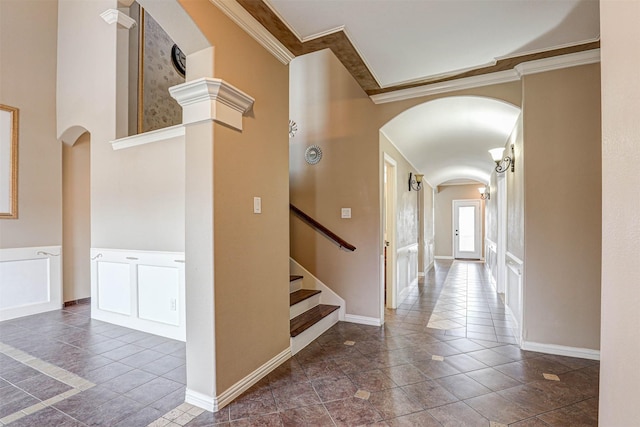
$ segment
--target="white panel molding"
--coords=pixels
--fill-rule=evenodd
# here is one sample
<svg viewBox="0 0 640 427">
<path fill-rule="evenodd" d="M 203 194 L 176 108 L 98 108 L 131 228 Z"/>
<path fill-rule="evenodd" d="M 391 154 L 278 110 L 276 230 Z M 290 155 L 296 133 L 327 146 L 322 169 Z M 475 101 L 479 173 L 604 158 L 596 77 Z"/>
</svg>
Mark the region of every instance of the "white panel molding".
<svg viewBox="0 0 640 427">
<path fill-rule="evenodd" d="M 598 350 L 574 347 L 565 346 L 553 344 L 537 343 L 538 342 L 523 341 L 521 346 L 523 350 L 532 351 L 549 354 L 580 358 L 594 360 L 600 360 L 600 351 Z"/>
<path fill-rule="evenodd" d="M 282 63 L 287 66 L 295 57 L 282 43 L 267 30 L 248 12 L 239 4 L 235 1 L 223 0 L 209 0 L 227 16 Z"/>
<path fill-rule="evenodd" d="M 524 261 L 519 258 L 510 252 L 508 250 L 505 255 L 507 256 L 507 258 L 511 260 L 517 264 L 522 267 L 524 265 Z M 522 274 L 522 272 L 519 273 Z"/>
<path fill-rule="evenodd" d="M 62 282 L 62 246 L 43 246 L 41 247 L 14 248 L 0 249 L 0 298 L 2 302 L 0 309 L 0 321 L 61 309 L 63 305 Z M 40 268 L 33 269 L 34 265 Z"/>
<path fill-rule="evenodd" d="M 523 337 L 524 323 L 524 294 L 523 271 L 523 262 L 518 258 L 509 252 L 506 252 L 506 258 L 505 297 L 505 308 L 515 326 L 514 331 L 515 336 L 521 346 L 524 341 Z M 514 293 L 516 301 L 514 301 Z M 513 311 L 517 309 L 517 313 Z"/>
<path fill-rule="evenodd" d="M 320 298 L 320 304 L 327 304 L 340 306 L 338 319 L 341 321 L 345 320 L 346 301 L 330 288 L 292 258 L 290 258 L 290 274 L 295 275 L 304 276 L 305 289 L 315 289 L 321 291 Z"/>
<path fill-rule="evenodd" d="M 600 49 L 595 49 L 591 50 L 569 54 L 522 63 L 516 66 L 515 69 L 520 76 L 545 72 L 567 68 L 583 65 L 598 63 L 600 62 Z"/>
<path fill-rule="evenodd" d="M 126 29 L 130 29 L 136 25 L 136 21 L 122 12 L 116 9 L 108 9 L 99 15 L 107 24 L 112 24 L 117 23 L 119 27 Z"/>
<path fill-rule="evenodd" d="M 445 93 L 449 92 L 517 81 L 524 75 L 532 74 L 600 62 L 600 48 L 586 51 L 526 62 L 517 65 L 514 69 L 453 80 L 404 89 L 370 96 L 371 100 L 376 104 L 400 101 L 426 96 Z"/>
<path fill-rule="evenodd" d="M 122 326 L 182 341 L 186 341 L 185 265 L 185 254 L 180 252 L 144 251 L 112 249 L 91 248 L 91 316 L 95 319 Z M 149 290 L 150 283 L 145 282 L 149 277 L 153 281 L 160 276 L 166 278 L 167 282 L 159 284 L 157 293 L 152 294 L 153 301 L 141 300 L 146 295 L 150 295 Z M 109 289 L 101 287 L 101 279 L 108 280 L 118 280 L 110 290 L 126 288 L 128 292 L 118 292 L 114 295 L 109 295 Z M 126 278 L 108 273 L 109 266 L 125 266 L 127 270 Z M 109 307 L 125 307 L 128 309 L 110 310 L 102 304 L 101 297 L 110 299 Z M 124 294 L 128 295 L 120 304 L 112 299 Z M 174 269 L 174 274 L 163 274 L 162 270 L 169 268 Z M 144 314 L 148 312 L 150 306 L 154 307 L 149 318 L 144 318 Z"/>
<path fill-rule="evenodd" d="M 110 141 L 109 142 L 114 150 L 118 150 L 151 143 L 173 140 L 184 141 L 185 131 L 184 125 L 180 124 L 174 126 L 152 131 L 130 136 Z"/>
<path fill-rule="evenodd" d="M 170 95 L 183 107 L 183 124 L 187 125 L 212 120 L 232 127 L 238 130 L 242 130 L 242 117 L 252 109 L 255 99 L 221 79 L 204 77 L 169 88 Z"/>
<path fill-rule="evenodd" d="M 400 290 L 396 298 L 397 306 L 403 303 L 407 296 L 418 286 L 418 274 L 417 270 L 418 266 L 418 243 L 414 243 L 403 247 L 396 250 L 396 264 L 397 284 L 396 289 Z"/>
<path fill-rule="evenodd" d="M 382 322 L 381 319 L 372 317 L 362 316 L 358 315 L 346 314 L 344 321 L 352 323 L 367 325 L 374 326 L 382 326 Z"/>
<path fill-rule="evenodd" d="M 213 410 L 214 412 L 224 407 L 245 391 L 255 384 L 283 363 L 292 357 L 291 349 L 287 348 L 278 354 L 254 371 L 217 396 L 214 402 L 215 406 Z M 188 402 L 194 404 L 196 403 Z"/>
</svg>

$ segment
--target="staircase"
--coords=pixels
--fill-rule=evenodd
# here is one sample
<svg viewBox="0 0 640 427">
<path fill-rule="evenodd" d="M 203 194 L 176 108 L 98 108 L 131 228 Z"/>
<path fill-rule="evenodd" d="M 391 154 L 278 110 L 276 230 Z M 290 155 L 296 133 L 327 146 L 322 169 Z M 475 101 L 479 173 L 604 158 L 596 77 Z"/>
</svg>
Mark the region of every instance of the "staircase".
<svg viewBox="0 0 640 427">
<path fill-rule="evenodd" d="M 303 288 L 303 281 L 304 277 L 300 275 L 290 275 L 290 325 L 291 347 L 292 354 L 296 354 L 323 333 L 339 321 L 339 312 L 340 306 L 334 305 L 322 304 L 322 291 L 318 289 L 307 289 Z"/>
</svg>

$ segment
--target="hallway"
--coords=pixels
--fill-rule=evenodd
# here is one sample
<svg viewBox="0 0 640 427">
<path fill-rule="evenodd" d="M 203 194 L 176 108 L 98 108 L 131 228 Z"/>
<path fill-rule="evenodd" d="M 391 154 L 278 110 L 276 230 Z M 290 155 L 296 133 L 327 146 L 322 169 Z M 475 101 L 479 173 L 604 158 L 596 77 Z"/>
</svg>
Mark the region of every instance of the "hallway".
<svg viewBox="0 0 640 427">
<path fill-rule="evenodd" d="M 326 426 L 384 425 L 393 426 L 532 426 L 597 425 L 599 363 L 594 361 L 526 352 L 509 343 L 513 340 L 501 301 L 490 288 L 481 262 L 438 262 L 401 308 L 387 312 L 385 327 L 381 328 L 341 322 L 215 415 L 182 403 L 185 381 L 184 344 L 89 319 L 89 306 L 80 306 L 0 323 L 0 426 L 171 426 L 186 425 L 193 427 L 220 425 L 243 426 Z M 437 329 L 426 325 L 442 327 L 449 325 L 454 329 Z"/>
</svg>

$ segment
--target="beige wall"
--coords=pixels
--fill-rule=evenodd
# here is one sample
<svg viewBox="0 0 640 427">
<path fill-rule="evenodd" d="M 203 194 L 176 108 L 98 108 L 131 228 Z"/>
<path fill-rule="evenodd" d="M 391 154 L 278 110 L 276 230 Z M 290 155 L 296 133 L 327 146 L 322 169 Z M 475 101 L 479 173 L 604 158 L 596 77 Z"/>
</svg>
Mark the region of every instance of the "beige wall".
<svg viewBox="0 0 640 427">
<path fill-rule="evenodd" d="M 599 422 L 601 426 L 624 426 L 637 424 L 640 417 L 640 407 L 637 403 L 637 387 L 640 382 L 640 370 L 637 365 L 640 343 L 638 328 L 640 321 L 640 286 L 640 265 L 637 246 L 639 241 L 640 219 L 638 212 L 640 205 L 638 162 L 640 158 L 640 122 L 637 115 L 640 110 L 640 75 L 637 71 L 640 66 L 640 27 L 638 23 L 640 12 L 640 2 L 600 1 L 602 41 L 602 194 L 602 305 Z"/>
<path fill-rule="evenodd" d="M 63 301 L 70 301 L 91 297 L 90 257 L 91 237 L 90 230 L 90 135 L 86 133 L 72 146 L 62 143 L 63 149 L 63 246 L 64 250 L 63 269 Z"/>
<path fill-rule="evenodd" d="M 217 390 L 219 394 L 287 348 L 289 344 L 288 271 L 289 267 L 288 198 L 288 69 L 218 10 L 212 3 L 206 0 L 180 2 L 215 49 L 215 78 L 221 78 L 255 98 L 254 110 L 243 121 L 244 129 L 240 132 L 218 124 L 214 125 L 214 232 L 215 334 L 217 377 Z M 262 214 L 253 214 L 253 196 L 262 197 Z"/>
<path fill-rule="evenodd" d="M 0 219 L 0 248 L 13 248 L 62 244 L 62 147 L 56 137 L 56 51 L 57 29 L 57 1 L 0 1 L 0 50 L 2 58 L 0 62 L 0 103 L 19 108 L 18 219 Z"/>
<path fill-rule="evenodd" d="M 523 110 L 524 132 L 524 213 L 526 238 L 524 242 L 525 268 L 524 287 L 524 337 L 525 341 L 599 350 L 601 227 L 600 78 L 600 65 L 595 64 L 524 76 L 523 81 L 525 100 Z"/>
<path fill-rule="evenodd" d="M 435 196 L 435 256 L 449 257 L 453 257 L 453 244 L 452 235 L 453 213 L 453 200 L 468 200 L 466 199 L 480 200 L 480 194 L 478 190 L 484 184 L 478 183 L 466 185 L 450 185 L 438 186 Z M 481 216 L 482 234 L 480 244 L 482 248 L 481 255 L 483 257 L 484 245 L 484 236 L 485 232 L 484 227 L 485 222 L 484 217 L 485 214 L 484 201 L 481 200 Z"/>
<path fill-rule="evenodd" d="M 345 252 L 297 218 L 291 216 L 291 256 L 347 301 L 346 314 L 378 318 L 380 311 L 380 230 L 379 137 L 378 127 L 371 121 L 374 105 L 343 66 L 330 51 L 325 50 L 294 59 L 290 65 L 291 91 L 290 104 L 291 118 L 297 122 L 299 130 L 296 136 L 290 140 L 290 199 L 293 204 L 358 248 L 353 252 Z M 311 144 L 318 144 L 323 151 L 323 159 L 313 167 L 304 161 L 304 151 Z M 351 207 L 352 219 L 340 219 L 341 207 Z"/>
</svg>

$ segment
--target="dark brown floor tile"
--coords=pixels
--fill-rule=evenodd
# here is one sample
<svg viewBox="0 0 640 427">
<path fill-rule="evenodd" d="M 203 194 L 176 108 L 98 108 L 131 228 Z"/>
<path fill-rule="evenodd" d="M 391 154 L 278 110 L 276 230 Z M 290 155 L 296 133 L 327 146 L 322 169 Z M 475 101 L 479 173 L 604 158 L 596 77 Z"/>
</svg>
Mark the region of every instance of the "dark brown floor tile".
<svg viewBox="0 0 640 427">
<path fill-rule="evenodd" d="M 145 426 L 150 423 L 163 416 L 163 413 L 153 408 L 149 407 L 145 407 L 141 409 L 120 420 L 117 424 L 113 425 L 113 427 L 126 427 L 141 426 Z"/>
<path fill-rule="evenodd" d="M 461 426 L 470 427 L 486 427 L 489 425 L 489 421 L 484 417 L 463 402 L 454 403 L 427 410 L 437 421 L 441 423 L 443 427 L 457 427 Z"/>
<path fill-rule="evenodd" d="M 427 381 L 402 387 L 402 390 L 413 400 L 420 404 L 424 409 L 428 409 L 457 401 L 459 399 L 449 392 L 433 380 L 429 380 Z"/>
<path fill-rule="evenodd" d="M 12 369 L 7 369 L 0 372 L 0 377 L 8 382 L 12 383 L 16 383 L 20 381 L 40 375 L 40 372 L 25 365 L 20 364 L 16 362 L 18 365 L 11 365 Z"/>
<path fill-rule="evenodd" d="M 57 409 L 77 419 L 82 417 L 86 418 L 89 417 L 94 410 L 101 405 L 119 396 L 118 394 L 107 389 L 101 386 L 97 386 L 63 400 L 53 405 Z"/>
<path fill-rule="evenodd" d="M 372 353 L 365 356 L 372 361 L 377 363 L 384 367 L 388 367 L 400 365 L 405 364 L 409 362 L 408 352 L 404 351 L 402 349 L 398 350 L 382 351 L 376 353 Z"/>
<path fill-rule="evenodd" d="M 0 418 L 4 417 L 19 411 L 39 402 L 39 400 L 28 394 L 18 390 L 15 395 L 11 397 L 11 400 L 6 402 L 4 401 L 0 402 Z"/>
<path fill-rule="evenodd" d="M 387 390 L 371 393 L 369 400 L 371 404 L 381 415 L 384 420 L 420 411 L 423 409 L 421 405 L 409 398 L 407 394 L 399 388 L 393 388 Z"/>
<path fill-rule="evenodd" d="M 303 363 L 302 367 L 306 375 L 309 380 L 313 380 L 326 377 L 337 378 L 345 377 L 345 374 L 336 363 L 332 360 L 324 360 L 320 361 L 311 363 Z"/>
<path fill-rule="evenodd" d="M 501 396 L 523 408 L 537 414 L 555 409 L 559 407 L 563 406 L 562 402 L 530 384 L 525 384 L 496 392 Z"/>
<path fill-rule="evenodd" d="M 346 377 L 340 378 L 335 378 L 329 377 L 312 381 L 312 384 L 322 402 L 326 402 L 334 400 L 339 400 L 354 396 L 357 391 L 357 388 L 350 378 Z"/>
<path fill-rule="evenodd" d="M 135 368 L 144 368 L 146 365 L 156 361 L 161 358 L 166 356 L 164 354 L 150 349 L 147 349 L 128 357 L 121 359 L 120 362 L 121 363 L 131 366 Z"/>
<path fill-rule="evenodd" d="M 441 425 L 427 410 L 403 416 L 387 420 L 386 421 L 389 426 L 394 427 L 414 427 L 418 426 L 423 427 L 440 427 Z"/>
<path fill-rule="evenodd" d="M 229 408 L 228 406 L 219 411 L 214 413 L 207 411 L 198 416 L 188 423 L 187 422 L 186 426 L 191 427 L 208 427 L 224 423 L 228 423 L 230 421 Z"/>
<path fill-rule="evenodd" d="M 101 353 L 101 355 L 110 359 L 118 361 L 127 357 L 131 356 L 146 349 L 145 348 L 134 344 L 125 344 L 125 345 L 117 347 L 111 350 Z"/>
<path fill-rule="evenodd" d="M 595 427 L 598 426 L 598 419 L 597 412 L 594 412 L 590 404 L 588 403 L 581 402 L 576 404 L 575 404 L 542 414 L 538 416 L 539 419 L 552 426 L 590 427 L 591 426 Z"/>
<path fill-rule="evenodd" d="M 486 368 L 487 365 L 465 354 L 452 355 L 454 356 L 445 357 L 444 362 L 452 366 L 461 372 L 467 372 Z"/>
<path fill-rule="evenodd" d="M 149 406 L 162 412 L 165 413 L 170 411 L 182 404 L 185 400 L 185 387 L 181 386 L 180 388 L 172 392 L 158 400 L 152 402 Z"/>
<path fill-rule="evenodd" d="M 330 426 L 334 424 L 326 408 L 322 405 L 312 405 L 303 407 L 281 411 L 280 416 L 282 423 L 284 427 L 313 426 Z"/>
<path fill-rule="evenodd" d="M 436 382 L 453 394 L 458 398 L 462 400 L 481 395 L 490 393 L 493 391 L 488 388 L 475 381 L 471 378 L 464 374 L 459 374 L 442 378 L 436 380 Z"/>
<path fill-rule="evenodd" d="M 179 367 L 184 367 L 185 361 L 182 359 L 169 355 L 165 355 L 156 360 L 141 367 L 142 370 L 149 372 L 156 375 L 163 375 L 172 370 Z"/>
<path fill-rule="evenodd" d="M 369 424 L 383 420 L 381 416 L 367 400 L 352 397 L 347 399 L 325 403 L 325 405 L 331 417 L 337 426 L 356 426 Z"/>
<path fill-rule="evenodd" d="M 532 418 L 530 418 L 516 423 L 510 424 L 510 427 L 548 427 L 550 426 L 546 423 L 545 423 L 536 417 Z"/>
<path fill-rule="evenodd" d="M 494 366 L 514 362 L 511 358 L 500 354 L 490 349 L 484 349 L 482 350 L 465 353 L 477 360 L 489 366 Z"/>
<path fill-rule="evenodd" d="M 457 340 L 448 341 L 446 344 L 462 352 L 466 352 L 475 351 L 486 349 L 484 347 L 466 338 L 456 339 Z"/>
<path fill-rule="evenodd" d="M 406 364 L 382 369 L 381 370 L 385 375 L 392 379 L 394 383 L 400 386 L 411 384 L 423 381 L 428 379 L 419 369 L 414 366 L 410 364 Z"/>
<path fill-rule="evenodd" d="M 186 366 L 182 366 L 178 367 L 162 375 L 164 377 L 173 381 L 186 385 Z"/>
<path fill-rule="evenodd" d="M 81 375 L 86 379 L 94 383 L 99 384 L 106 382 L 129 371 L 133 370 L 133 368 L 127 365 L 118 362 L 114 362 L 98 368 L 87 372 Z"/>
<path fill-rule="evenodd" d="M 275 399 L 277 408 L 281 411 L 283 410 L 290 409 L 317 404 L 321 403 L 320 399 L 310 382 L 301 382 L 272 389 L 273 396 Z"/>
<path fill-rule="evenodd" d="M 172 340 L 168 340 L 158 345 L 153 347 L 152 350 L 160 352 L 166 354 L 171 354 L 178 351 L 185 349 L 185 343 L 180 341 Z"/>
<path fill-rule="evenodd" d="M 41 400 L 46 400 L 52 397 L 72 389 L 73 388 L 44 374 L 39 375 L 17 383 L 16 385 L 28 393 Z"/>
<path fill-rule="evenodd" d="M 158 377 L 127 392 L 125 396 L 143 404 L 147 405 L 162 398 L 167 395 L 183 387 L 181 384 L 161 377 Z"/>
<path fill-rule="evenodd" d="M 520 382 L 492 368 L 488 368 L 465 373 L 466 375 L 488 388 L 494 391 L 497 391 L 517 386 L 521 384 Z"/>
<path fill-rule="evenodd" d="M 457 374 L 461 372 L 452 366 L 442 361 L 428 360 L 423 362 L 413 363 L 421 372 L 429 378 L 434 379 Z"/>
<path fill-rule="evenodd" d="M 264 415 L 277 412 L 277 407 L 274 399 L 254 400 L 244 400 L 232 402 L 229 406 L 230 416 L 230 420 L 234 420 Z"/>
<path fill-rule="evenodd" d="M 11 423 L 11 427 L 33 427 L 56 426 L 69 426 L 74 425 L 75 421 L 72 418 L 53 408 L 45 408 Z"/>
<path fill-rule="evenodd" d="M 229 425 L 235 427 L 279 427 L 283 425 L 279 414 L 275 413 L 271 414 L 264 415 L 232 421 Z"/>
<path fill-rule="evenodd" d="M 125 393 L 150 381 L 156 378 L 156 376 L 152 374 L 136 369 L 129 371 L 104 383 L 103 386 L 117 393 Z"/>
<path fill-rule="evenodd" d="M 279 387 L 285 385 L 309 380 L 303 370 L 299 363 L 296 359 L 289 359 L 274 370 L 267 377 L 272 387 Z"/>
<path fill-rule="evenodd" d="M 373 370 L 370 371 L 355 373 L 349 375 L 351 379 L 358 388 L 371 392 L 373 392 L 396 387 L 398 386 L 395 382 L 380 370 Z"/>
<path fill-rule="evenodd" d="M 94 409 L 88 417 L 76 417 L 76 419 L 90 426 L 102 426 L 109 427 L 114 425 L 126 418 L 136 413 L 142 409 L 144 405 L 126 397 L 122 396 L 119 396 L 114 399 L 107 402 Z"/>
<path fill-rule="evenodd" d="M 532 417 L 537 414 L 523 408 L 495 393 L 490 394 L 484 395 L 466 400 L 465 403 L 489 420 L 504 424 L 510 424 L 528 418 Z"/>
</svg>

